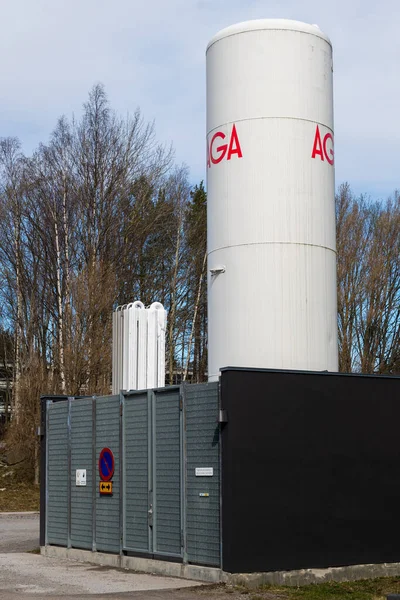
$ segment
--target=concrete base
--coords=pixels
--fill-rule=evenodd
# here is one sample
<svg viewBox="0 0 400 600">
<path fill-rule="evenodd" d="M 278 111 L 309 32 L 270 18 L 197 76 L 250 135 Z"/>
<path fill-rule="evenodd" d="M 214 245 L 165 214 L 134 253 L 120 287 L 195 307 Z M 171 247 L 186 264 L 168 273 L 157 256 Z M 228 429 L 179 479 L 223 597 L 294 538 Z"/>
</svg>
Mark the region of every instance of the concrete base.
<svg viewBox="0 0 400 600">
<path fill-rule="evenodd" d="M 240 585 L 251 588 L 257 587 L 263 584 L 269 584 L 279 586 L 290 586 L 299 587 L 311 584 L 316 584 L 328 582 L 342 582 L 383 577 L 400 576 L 400 563 L 385 563 L 383 564 L 376 564 L 356 565 L 340 567 L 334 567 L 323 569 L 305 569 L 299 570 L 241 574 L 233 574 L 222 572 L 222 576 L 221 581 L 229 584 Z"/>
<path fill-rule="evenodd" d="M 266 583 L 281 586 L 301 586 L 322 583 L 330 581 L 340 582 L 381 577 L 400 576 L 400 563 L 393 563 L 358 565 L 320 569 L 305 569 L 293 571 L 286 571 L 255 573 L 235 574 L 225 572 L 220 569 L 137 557 L 132 557 L 75 549 L 70 549 L 54 546 L 41 547 L 41 554 L 48 557 L 69 559 L 81 562 L 86 562 L 164 576 L 177 577 L 199 581 L 206 583 L 225 583 L 233 585 L 242 585 L 250 588 L 254 588 Z"/>
<path fill-rule="evenodd" d="M 150 559 L 139 557 L 135 557 L 82 550 L 78 549 L 70 549 L 54 546 L 41 547 L 41 554 L 48 557 L 59 558 L 66 558 L 82 562 L 88 562 L 105 566 L 109 566 L 126 569 L 163 576 L 177 577 L 209 583 L 218 583 L 222 581 L 221 577 L 222 571 L 217 568 L 205 567 Z"/>
<path fill-rule="evenodd" d="M 39 517 L 40 512 L 34 511 L 24 511 L 22 512 L 0 512 L 0 518 L 26 518 Z"/>
</svg>

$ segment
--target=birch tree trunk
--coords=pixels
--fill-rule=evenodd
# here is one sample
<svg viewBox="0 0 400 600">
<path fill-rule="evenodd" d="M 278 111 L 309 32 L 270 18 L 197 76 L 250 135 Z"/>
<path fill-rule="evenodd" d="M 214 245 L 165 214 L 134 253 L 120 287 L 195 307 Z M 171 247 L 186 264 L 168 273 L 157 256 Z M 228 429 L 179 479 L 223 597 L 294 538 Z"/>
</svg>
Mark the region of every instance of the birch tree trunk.
<svg viewBox="0 0 400 600">
<path fill-rule="evenodd" d="M 54 201 L 53 212 L 53 220 L 56 251 L 56 276 L 57 298 L 57 306 L 58 312 L 57 316 L 58 322 L 58 355 L 59 361 L 60 383 L 62 395 L 66 393 L 65 361 L 64 336 L 64 318 L 62 290 L 62 273 L 61 256 L 59 232 L 57 218 L 56 205 Z"/>
<path fill-rule="evenodd" d="M 20 390 L 21 370 L 21 357 L 22 335 L 22 300 L 21 277 L 21 271 L 20 224 L 19 215 L 15 214 L 14 246 L 16 270 L 16 298 L 17 302 L 15 336 L 15 354 L 14 377 L 13 411 L 13 414 L 16 421 L 18 423 L 20 417 L 21 405 Z M 14 213 L 19 213 L 16 209 Z"/>
<path fill-rule="evenodd" d="M 194 309 L 192 325 L 191 332 L 189 338 L 188 344 L 186 365 L 184 374 L 183 378 L 184 382 L 187 379 L 189 367 L 191 351 L 192 343 L 196 324 L 200 301 L 202 289 L 202 285 L 206 267 L 207 263 L 207 250 L 204 255 L 202 270 L 201 274 L 199 278 L 198 287 L 195 305 Z"/>
<path fill-rule="evenodd" d="M 175 351 L 175 327 L 177 303 L 177 286 L 179 262 L 181 240 L 182 218 L 181 213 L 178 220 L 176 243 L 174 260 L 173 275 L 171 285 L 171 299 L 169 321 L 169 384 L 173 384 L 174 363 Z"/>
</svg>

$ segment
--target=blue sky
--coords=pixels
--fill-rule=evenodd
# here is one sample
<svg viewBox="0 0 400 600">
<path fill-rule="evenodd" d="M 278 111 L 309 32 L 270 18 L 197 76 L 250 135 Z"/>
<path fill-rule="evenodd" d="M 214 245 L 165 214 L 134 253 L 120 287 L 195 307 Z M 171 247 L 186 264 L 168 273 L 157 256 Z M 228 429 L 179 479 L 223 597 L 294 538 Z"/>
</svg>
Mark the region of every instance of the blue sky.
<svg viewBox="0 0 400 600">
<path fill-rule="evenodd" d="M 191 181 L 196 182 L 205 177 L 205 48 L 209 39 L 220 29 L 233 23 L 254 18 L 291 18 L 317 24 L 333 41 L 334 58 L 336 182 L 349 181 L 356 193 L 363 192 L 377 198 L 387 196 L 399 187 L 400 131 L 400 0 L 279 0 L 121 0 L 0 0 L 0 136 L 16 135 L 20 138 L 25 152 L 30 153 L 40 141 L 46 141 L 60 114 L 78 115 L 90 89 L 95 82 L 104 82 L 112 107 L 122 114 L 133 112 L 138 105 L 147 120 L 155 120 L 158 140 L 174 143 L 177 162 L 184 162 L 190 167 Z"/>
</svg>

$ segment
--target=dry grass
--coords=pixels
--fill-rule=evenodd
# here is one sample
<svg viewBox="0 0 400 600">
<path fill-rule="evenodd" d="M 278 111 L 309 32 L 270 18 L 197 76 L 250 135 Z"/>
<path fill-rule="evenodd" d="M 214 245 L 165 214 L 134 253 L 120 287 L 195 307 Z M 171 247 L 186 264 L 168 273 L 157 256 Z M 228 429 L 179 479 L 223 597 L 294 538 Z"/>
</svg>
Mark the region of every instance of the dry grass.
<svg viewBox="0 0 400 600">
<path fill-rule="evenodd" d="M 31 511 L 39 511 L 39 486 L 35 486 L 34 484 L 28 484 L 20 483 L 10 484 L 7 482 L 6 488 L 4 482 L 0 483 L 3 487 L 0 488 L 0 512 Z"/>
<path fill-rule="evenodd" d="M 371 579 L 339 583 L 332 582 L 310 585 L 298 588 L 292 587 L 262 586 L 257 589 L 250 589 L 240 586 L 219 585 L 196 589 L 196 595 L 212 600 L 258 600 L 385 600 L 387 595 L 391 593 L 400 593 L 400 577 L 395 577 Z"/>
<path fill-rule="evenodd" d="M 19 469 L 7 465 L 0 462 L 0 512 L 39 511 L 39 486 L 27 482 L 22 480 L 21 473 Z"/>
</svg>

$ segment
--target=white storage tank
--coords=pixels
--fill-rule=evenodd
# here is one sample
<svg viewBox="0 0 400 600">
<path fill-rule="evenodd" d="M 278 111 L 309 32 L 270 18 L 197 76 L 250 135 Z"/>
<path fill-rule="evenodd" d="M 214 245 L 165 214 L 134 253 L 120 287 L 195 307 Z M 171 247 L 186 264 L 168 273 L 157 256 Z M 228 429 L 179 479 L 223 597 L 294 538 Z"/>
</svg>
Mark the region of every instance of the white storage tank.
<svg viewBox="0 0 400 600">
<path fill-rule="evenodd" d="M 334 187 L 332 48 L 329 38 L 316 26 L 289 20 L 257 20 L 238 24 L 220 31 L 207 46 L 207 158 L 208 228 L 209 380 L 217 379 L 220 368 L 227 366 L 337 371 L 338 366 L 337 339 L 336 260 Z"/>
</svg>

